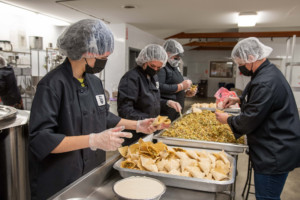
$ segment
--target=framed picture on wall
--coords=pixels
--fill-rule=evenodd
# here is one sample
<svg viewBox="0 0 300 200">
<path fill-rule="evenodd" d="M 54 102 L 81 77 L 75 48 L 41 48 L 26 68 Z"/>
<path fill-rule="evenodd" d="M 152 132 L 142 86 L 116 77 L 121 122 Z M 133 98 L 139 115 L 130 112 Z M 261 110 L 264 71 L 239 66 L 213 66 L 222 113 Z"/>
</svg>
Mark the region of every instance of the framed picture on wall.
<svg viewBox="0 0 300 200">
<path fill-rule="evenodd" d="M 211 61 L 210 64 L 210 77 L 215 78 L 232 78 L 233 76 L 233 62 L 229 61 Z"/>
</svg>

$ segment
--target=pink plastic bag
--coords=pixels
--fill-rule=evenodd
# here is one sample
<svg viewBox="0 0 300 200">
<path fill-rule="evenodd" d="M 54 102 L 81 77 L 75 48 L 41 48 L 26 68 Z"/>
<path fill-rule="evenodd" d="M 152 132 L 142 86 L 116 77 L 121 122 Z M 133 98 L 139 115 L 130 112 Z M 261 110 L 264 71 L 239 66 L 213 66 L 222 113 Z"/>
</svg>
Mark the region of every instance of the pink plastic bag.
<svg viewBox="0 0 300 200">
<path fill-rule="evenodd" d="M 223 87 L 222 87 L 215 93 L 214 97 L 216 98 L 216 102 L 217 108 L 223 109 L 224 108 L 223 103 L 224 99 L 228 97 L 237 97 L 237 95 L 234 91 L 230 91 L 227 89 Z M 236 105 L 233 106 L 235 107 L 239 107 L 238 104 Z"/>
</svg>

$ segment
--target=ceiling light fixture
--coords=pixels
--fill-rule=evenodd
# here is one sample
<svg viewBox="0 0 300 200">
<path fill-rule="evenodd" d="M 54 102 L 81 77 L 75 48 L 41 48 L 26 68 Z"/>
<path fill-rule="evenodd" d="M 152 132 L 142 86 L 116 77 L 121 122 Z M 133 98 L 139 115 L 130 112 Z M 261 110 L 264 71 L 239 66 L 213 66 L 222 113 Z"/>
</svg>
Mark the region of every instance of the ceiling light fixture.
<svg viewBox="0 0 300 200">
<path fill-rule="evenodd" d="M 255 12 L 241 12 L 240 14 L 239 12 L 238 19 L 238 27 L 248 27 L 255 26 L 257 21 L 257 13 Z"/>
<path fill-rule="evenodd" d="M 133 9 L 137 7 L 134 5 L 123 5 L 122 7 L 125 9 Z"/>
</svg>

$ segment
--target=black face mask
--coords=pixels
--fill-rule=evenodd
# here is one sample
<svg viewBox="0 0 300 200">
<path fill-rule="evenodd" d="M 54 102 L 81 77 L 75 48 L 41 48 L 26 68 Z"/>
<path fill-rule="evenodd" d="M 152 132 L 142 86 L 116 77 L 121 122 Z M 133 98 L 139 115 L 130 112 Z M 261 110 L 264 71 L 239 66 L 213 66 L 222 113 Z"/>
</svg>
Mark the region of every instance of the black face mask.
<svg viewBox="0 0 300 200">
<path fill-rule="evenodd" d="M 239 69 L 241 73 L 245 76 L 252 76 L 253 75 L 253 71 L 252 70 L 248 70 L 245 65 L 241 65 L 243 66 L 239 66 Z"/>
<path fill-rule="evenodd" d="M 159 71 L 158 69 L 157 71 L 148 66 L 147 67 L 145 70 L 146 74 L 147 74 L 152 77 L 158 73 Z"/>
<path fill-rule="evenodd" d="M 99 73 L 104 69 L 107 61 L 107 59 L 96 59 L 94 66 L 94 67 L 89 66 L 85 58 L 86 63 L 85 68 L 86 69 L 85 72 L 88 73 L 92 74 Z"/>
</svg>

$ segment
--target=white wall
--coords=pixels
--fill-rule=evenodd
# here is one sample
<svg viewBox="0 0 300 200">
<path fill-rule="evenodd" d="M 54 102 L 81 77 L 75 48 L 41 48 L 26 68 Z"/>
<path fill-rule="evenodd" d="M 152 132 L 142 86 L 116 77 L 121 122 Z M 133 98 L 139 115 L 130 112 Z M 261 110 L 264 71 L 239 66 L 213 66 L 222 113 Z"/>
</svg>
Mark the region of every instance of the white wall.
<svg viewBox="0 0 300 200">
<path fill-rule="evenodd" d="M 21 14 L 15 13 L 0 13 L 1 20 L 0 21 L 0 25 L 1 29 L 0 34 L 0 40 L 6 40 L 11 41 L 13 46 L 13 50 L 18 51 L 29 51 L 29 36 L 38 36 L 43 37 L 43 47 L 45 50 L 49 43 L 52 43 L 54 48 L 56 46 L 56 42 L 57 38 L 62 31 L 64 27 L 60 27 L 45 23 L 46 22 L 40 21 L 38 17 L 34 18 L 29 18 Z"/>
<path fill-rule="evenodd" d="M 154 36 L 135 27 L 131 25 L 127 24 L 110 24 L 109 26 L 113 33 L 115 38 L 115 48 L 113 54 L 109 58 L 107 65 L 105 69 L 105 89 L 109 91 L 110 95 L 112 95 L 113 90 L 117 89 L 120 80 L 123 75 L 128 71 L 129 67 L 129 48 L 142 49 L 147 45 L 153 43 L 158 44 L 162 44 L 163 40 Z"/>
<path fill-rule="evenodd" d="M 234 83 L 235 81 L 234 77 L 232 78 L 210 78 L 209 75 L 210 65 L 210 61 L 229 61 L 231 51 L 202 51 L 186 50 L 184 53 L 184 66 L 187 66 L 188 68 L 187 78 L 191 79 L 194 83 L 199 83 L 201 79 L 206 80 L 208 80 L 208 97 L 213 97 L 215 93 L 218 89 L 218 83 L 221 82 L 230 83 Z"/>
<path fill-rule="evenodd" d="M 109 26 L 111 30 L 113 33 L 115 41 L 114 51 L 109 57 L 107 64 L 105 68 L 105 78 L 104 82 L 105 86 L 105 89 L 109 91 L 111 98 L 113 89 L 118 89 L 115 87 L 117 87 L 121 78 L 125 72 L 125 66 L 126 60 L 125 56 L 126 52 L 125 44 L 126 28 L 126 24 L 110 24 Z"/>
<path fill-rule="evenodd" d="M 129 24 L 126 25 L 127 30 L 126 49 L 126 72 L 129 68 L 129 48 L 133 48 L 141 50 L 142 49 L 147 45 L 150 44 L 157 44 L 162 45 L 164 41 L 164 40 L 161 39 L 148 33 L 137 28 Z"/>
</svg>

